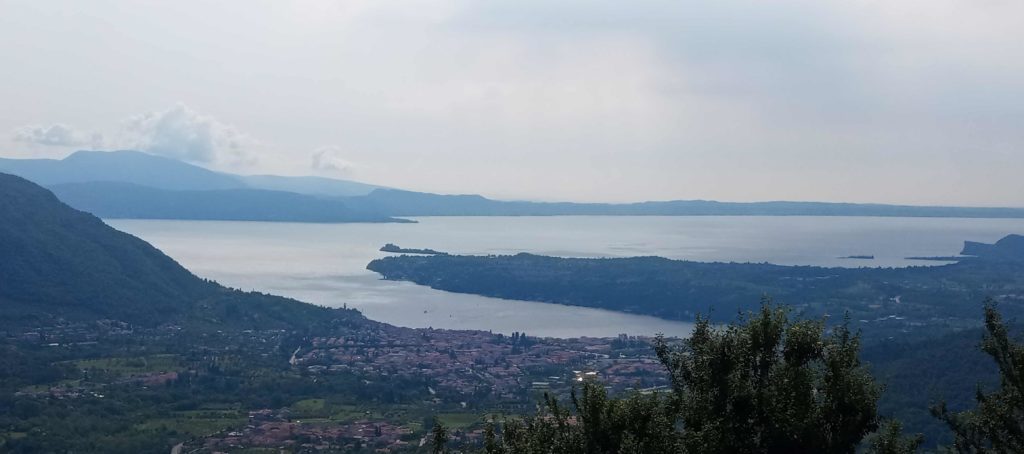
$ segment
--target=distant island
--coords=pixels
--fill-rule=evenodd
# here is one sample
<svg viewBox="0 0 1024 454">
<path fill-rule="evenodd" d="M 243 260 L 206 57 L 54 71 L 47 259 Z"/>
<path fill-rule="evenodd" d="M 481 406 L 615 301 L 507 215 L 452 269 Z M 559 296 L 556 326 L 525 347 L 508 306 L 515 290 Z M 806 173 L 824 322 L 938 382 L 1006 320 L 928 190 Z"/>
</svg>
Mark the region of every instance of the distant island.
<svg viewBox="0 0 1024 454">
<path fill-rule="evenodd" d="M 948 261 L 955 262 L 963 260 L 970 257 L 962 256 L 913 256 L 904 258 L 907 260 L 928 261 Z"/>
<path fill-rule="evenodd" d="M 874 260 L 876 256 L 872 255 L 848 255 L 850 256 L 838 257 L 841 259 L 853 259 L 870 260 Z"/>
<path fill-rule="evenodd" d="M 382 252 L 408 254 L 435 255 L 448 255 L 448 253 L 434 250 L 432 249 L 424 249 L 402 248 L 392 243 L 388 243 L 378 250 Z"/>
</svg>

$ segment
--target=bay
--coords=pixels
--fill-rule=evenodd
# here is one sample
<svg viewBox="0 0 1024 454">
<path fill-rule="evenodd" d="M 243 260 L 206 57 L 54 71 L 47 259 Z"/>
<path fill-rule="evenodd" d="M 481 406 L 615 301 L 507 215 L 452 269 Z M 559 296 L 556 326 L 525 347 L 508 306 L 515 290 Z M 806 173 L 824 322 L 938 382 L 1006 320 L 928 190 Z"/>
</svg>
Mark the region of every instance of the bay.
<svg viewBox="0 0 1024 454">
<path fill-rule="evenodd" d="M 409 248 L 429 248 L 457 254 L 512 254 L 522 252 L 569 257 L 621 257 L 655 255 L 674 259 L 849 267 L 864 266 L 934 266 L 942 263 L 906 260 L 910 256 L 956 256 L 965 240 L 993 242 L 1009 233 L 1024 233 L 1024 219 L 718 216 L 696 217 L 667 217 L 556 216 L 550 217 L 419 217 L 416 224 L 327 224 L 156 220 L 106 220 L 110 225 L 150 242 L 196 274 L 236 288 L 266 292 L 333 307 L 356 307 L 369 318 L 400 326 L 490 330 L 505 333 L 516 331 L 544 337 L 614 336 L 618 334 L 686 336 L 693 324 L 603 310 L 448 293 L 405 282 L 385 281 L 364 268 L 369 261 L 389 254 L 377 251 L 385 242 Z M 841 258 L 854 255 L 875 257 L 869 260 Z"/>
</svg>

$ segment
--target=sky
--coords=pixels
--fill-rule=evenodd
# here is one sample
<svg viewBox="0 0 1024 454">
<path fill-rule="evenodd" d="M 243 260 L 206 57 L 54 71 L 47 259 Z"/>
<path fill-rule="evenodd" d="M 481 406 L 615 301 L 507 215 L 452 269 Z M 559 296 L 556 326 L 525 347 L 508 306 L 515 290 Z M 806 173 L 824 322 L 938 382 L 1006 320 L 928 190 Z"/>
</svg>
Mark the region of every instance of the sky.
<svg viewBox="0 0 1024 454">
<path fill-rule="evenodd" d="M 437 193 L 476 193 L 501 199 L 598 201 L 709 199 L 728 201 L 799 200 L 1024 207 L 1024 3 L 1016 0 L 780 1 L 429 0 L 402 2 L 383 0 L 60 1 L 0 0 L 0 157 L 60 158 L 77 149 L 138 149 L 219 170 L 245 174 L 321 175 Z"/>
</svg>

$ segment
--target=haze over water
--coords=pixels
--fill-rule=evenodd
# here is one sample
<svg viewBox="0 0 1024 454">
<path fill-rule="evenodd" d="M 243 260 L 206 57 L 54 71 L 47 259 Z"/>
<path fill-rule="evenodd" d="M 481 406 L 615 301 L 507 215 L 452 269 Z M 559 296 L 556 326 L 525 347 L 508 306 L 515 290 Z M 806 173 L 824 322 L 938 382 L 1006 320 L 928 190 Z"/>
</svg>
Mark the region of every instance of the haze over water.
<svg viewBox="0 0 1024 454">
<path fill-rule="evenodd" d="M 370 260 L 388 255 L 377 250 L 388 242 L 411 248 L 430 248 L 457 254 L 512 254 L 521 252 L 570 257 L 605 257 L 654 256 L 699 261 L 766 262 L 786 265 L 853 266 L 917 266 L 942 264 L 938 262 L 906 261 L 905 256 L 956 256 L 965 240 L 993 242 L 1009 233 L 1024 233 L 1024 219 L 879 218 L 861 217 L 556 217 L 418 217 L 418 224 L 313 224 L 201 221 L 107 220 L 110 225 L 148 241 L 200 276 L 213 279 L 225 285 L 287 296 L 313 303 L 336 307 L 346 305 L 360 309 L 369 318 L 401 326 L 489 330 L 506 333 L 521 331 L 532 335 L 558 337 L 668 334 L 686 336 L 693 324 L 600 310 L 541 303 L 504 300 L 439 291 L 409 283 L 385 281 L 364 267 Z M 874 260 L 841 259 L 851 255 L 874 255 Z"/>
</svg>

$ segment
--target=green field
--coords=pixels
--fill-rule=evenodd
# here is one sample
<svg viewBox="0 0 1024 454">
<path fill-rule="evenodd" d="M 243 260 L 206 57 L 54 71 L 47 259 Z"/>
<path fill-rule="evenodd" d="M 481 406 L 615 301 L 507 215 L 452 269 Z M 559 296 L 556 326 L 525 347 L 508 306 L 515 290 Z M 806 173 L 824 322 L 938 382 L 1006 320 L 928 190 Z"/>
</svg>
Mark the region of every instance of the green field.
<svg viewBox="0 0 1024 454">
<path fill-rule="evenodd" d="M 441 413 L 436 416 L 441 423 L 447 427 L 457 429 L 463 429 L 483 422 L 481 415 L 477 413 Z"/>
<path fill-rule="evenodd" d="M 117 357 L 79 360 L 71 362 L 79 369 L 86 370 L 98 370 L 119 375 L 130 375 L 157 372 L 179 371 L 183 369 L 183 361 L 179 355 L 167 354 L 153 355 L 130 357 Z"/>
<path fill-rule="evenodd" d="M 141 432 L 152 431 L 163 429 L 174 431 L 194 437 L 208 436 L 224 430 L 243 426 L 247 422 L 247 418 L 236 411 L 225 411 L 221 412 L 205 410 L 200 411 L 178 412 L 173 417 L 151 419 L 137 425 L 135 429 Z"/>
</svg>

